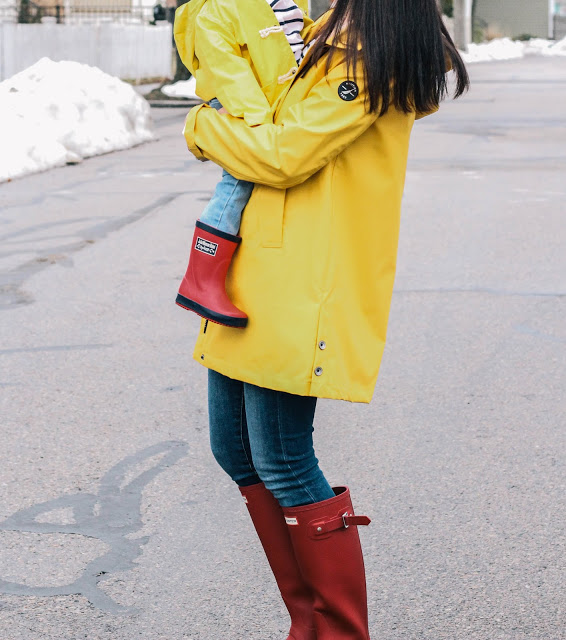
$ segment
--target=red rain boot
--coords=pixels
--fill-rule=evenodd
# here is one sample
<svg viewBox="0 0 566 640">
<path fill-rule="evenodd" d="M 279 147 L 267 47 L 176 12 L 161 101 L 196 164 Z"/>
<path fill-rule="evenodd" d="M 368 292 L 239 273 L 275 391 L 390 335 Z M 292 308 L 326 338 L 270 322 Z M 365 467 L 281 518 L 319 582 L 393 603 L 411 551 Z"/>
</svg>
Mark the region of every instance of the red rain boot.
<svg viewBox="0 0 566 640">
<path fill-rule="evenodd" d="M 317 640 L 369 640 L 366 585 L 364 564 L 357 526 L 370 524 L 368 516 L 355 516 L 348 487 L 335 487 L 335 497 L 315 504 L 283 509 L 294 550 L 301 572 L 314 597 L 314 618 Z"/>
<path fill-rule="evenodd" d="M 291 617 L 291 627 L 287 640 L 317 640 L 313 619 L 313 596 L 302 577 L 295 557 L 288 530 L 280 505 L 264 484 L 262 483 L 240 488 L 241 492 L 277 583 L 283 599 Z"/>
<path fill-rule="evenodd" d="M 182 282 L 175 303 L 186 309 L 193 311 L 202 317 L 214 322 L 232 327 L 242 328 L 246 326 L 248 319 L 246 314 L 233 305 L 227 295 L 225 287 L 225 278 L 233 255 L 242 238 L 221 231 L 197 220 L 187 270 Z"/>
</svg>

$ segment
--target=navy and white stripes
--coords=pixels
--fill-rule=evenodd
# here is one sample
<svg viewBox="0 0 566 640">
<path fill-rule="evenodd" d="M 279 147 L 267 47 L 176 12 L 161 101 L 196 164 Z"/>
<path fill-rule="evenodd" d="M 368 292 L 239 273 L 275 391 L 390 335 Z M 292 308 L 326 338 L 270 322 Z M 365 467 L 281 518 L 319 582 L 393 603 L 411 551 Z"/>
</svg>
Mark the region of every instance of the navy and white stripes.
<svg viewBox="0 0 566 640">
<path fill-rule="evenodd" d="M 304 19 L 302 10 L 297 6 L 293 0 L 266 0 L 272 9 L 290 45 L 298 65 L 302 58 L 304 43 L 301 32 L 304 27 Z"/>
<path fill-rule="evenodd" d="M 310 41 L 306 46 L 303 46 L 300 57 L 297 62 L 298 62 L 298 66 L 300 66 L 302 62 L 310 48 L 315 44 L 316 38 Z"/>
</svg>

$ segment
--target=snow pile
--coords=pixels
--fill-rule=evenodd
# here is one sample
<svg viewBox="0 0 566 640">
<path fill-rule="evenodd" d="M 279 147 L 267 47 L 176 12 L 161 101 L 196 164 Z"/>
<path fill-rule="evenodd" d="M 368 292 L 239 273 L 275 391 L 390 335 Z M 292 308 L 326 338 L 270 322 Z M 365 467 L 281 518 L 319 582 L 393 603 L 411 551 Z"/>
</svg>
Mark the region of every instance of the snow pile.
<svg viewBox="0 0 566 640">
<path fill-rule="evenodd" d="M 196 88 L 196 81 L 194 76 L 185 81 L 179 81 L 173 84 L 161 87 L 161 92 L 170 97 L 183 98 L 199 99 L 195 92 Z"/>
<path fill-rule="evenodd" d="M 543 39 L 532 39 L 528 41 L 514 41 L 508 38 L 502 38 L 500 39 L 495 39 L 487 43 L 477 44 L 470 44 L 467 53 L 462 53 L 463 60 L 468 63 L 481 62 L 495 60 L 505 60 L 521 58 L 525 56 L 533 55 L 552 56 L 566 56 L 566 38 L 556 43 L 552 41 Z"/>
<path fill-rule="evenodd" d="M 465 62 L 478 62 L 492 60 L 505 60 L 519 58 L 523 57 L 524 53 L 524 42 L 514 41 L 508 38 L 495 39 L 487 43 L 477 44 L 470 44 L 468 47 L 468 52 L 463 54 L 463 58 Z"/>
<path fill-rule="evenodd" d="M 547 54 L 553 55 L 562 56 L 566 56 L 566 37 L 551 46 L 549 50 L 547 50 Z"/>
<path fill-rule="evenodd" d="M 3 150 L 0 154 L 0 182 L 16 177 L 62 165 L 79 162 L 84 158 L 120 149 L 124 149 L 153 139 L 149 104 L 131 86 L 93 67 L 70 61 L 57 62 L 44 58 L 27 69 L 0 83 L 0 138 L 3 143 Z"/>
</svg>

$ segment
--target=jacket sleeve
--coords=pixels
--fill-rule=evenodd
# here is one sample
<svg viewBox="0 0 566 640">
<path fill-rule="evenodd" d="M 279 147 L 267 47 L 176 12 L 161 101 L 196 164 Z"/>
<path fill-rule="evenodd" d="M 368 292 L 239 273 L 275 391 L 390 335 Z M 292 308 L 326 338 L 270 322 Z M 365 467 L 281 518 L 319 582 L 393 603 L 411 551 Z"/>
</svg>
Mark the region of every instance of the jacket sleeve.
<svg viewBox="0 0 566 640">
<path fill-rule="evenodd" d="M 216 92 L 216 96 L 232 116 L 244 119 L 245 123 L 250 126 L 272 122 L 272 108 L 258 83 L 249 63 L 243 56 L 235 36 L 230 27 L 230 20 L 201 13 L 196 19 L 195 46 L 202 74 L 210 78 Z"/>
<path fill-rule="evenodd" d="M 220 114 L 209 108 L 194 108 L 187 117 L 184 133 L 189 148 L 198 159 L 210 159 L 238 178 L 278 188 L 286 188 L 302 183 L 323 167 L 363 133 L 376 121 L 378 115 L 367 113 L 364 88 L 360 84 L 358 96 L 351 100 L 343 100 L 339 94 L 339 88 L 347 79 L 346 63 L 341 63 L 315 84 L 305 99 L 294 105 L 279 123 L 248 127 L 243 120 Z M 347 90 L 350 85 L 341 88 Z"/>
</svg>

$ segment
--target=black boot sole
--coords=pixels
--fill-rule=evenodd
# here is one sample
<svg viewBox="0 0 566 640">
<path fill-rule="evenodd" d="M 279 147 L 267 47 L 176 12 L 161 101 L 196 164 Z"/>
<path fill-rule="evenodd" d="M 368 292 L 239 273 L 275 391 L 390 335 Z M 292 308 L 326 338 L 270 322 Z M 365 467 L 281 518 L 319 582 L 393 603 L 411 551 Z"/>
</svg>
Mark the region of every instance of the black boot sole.
<svg viewBox="0 0 566 640">
<path fill-rule="evenodd" d="M 176 304 L 183 308 L 194 312 L 198 315 L 212 322 L 230 327 L 239 328 L 245 328 L 249 320 L 246 318 L 236 318 L 217 313 L 179 294 L 176 296 Z"/>
</svg>

